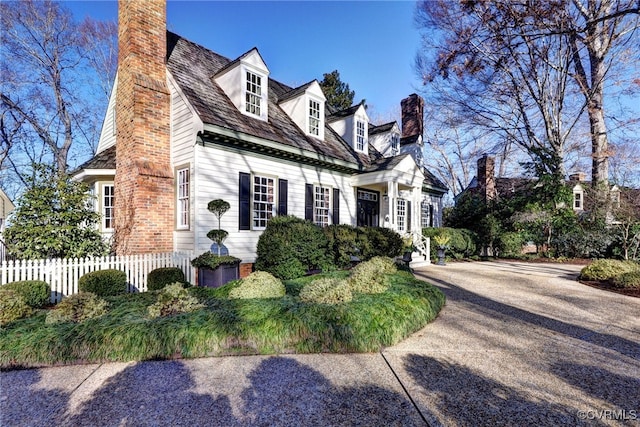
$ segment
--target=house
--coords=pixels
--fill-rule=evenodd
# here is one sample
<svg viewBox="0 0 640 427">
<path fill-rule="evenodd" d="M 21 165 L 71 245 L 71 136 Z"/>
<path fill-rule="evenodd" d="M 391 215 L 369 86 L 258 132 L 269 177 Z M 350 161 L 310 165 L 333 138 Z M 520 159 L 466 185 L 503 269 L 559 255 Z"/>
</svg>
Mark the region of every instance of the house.
<svg viewBox="0 0 640 427">
<path fill-rule="evenodd" d="M 232 60 L 166 30 L 166 8 L 164 2 L 119 2 L 119 67 L 102 128 L 96 156 L 77 169 L 75 178 L 88 183 L 96 197 L 96 208 L 102 215 L 101 230 L 111 241 L 117 254 L 175 251 L 208 252 L 212 243 L 205 235 L 218 224 L 207 208 L 208 201 L 224 198 L 232 207 L 222 218 L 221 227 L 230 233 L 225 243 L 230 254 L 242 259 L 241 276 L 249 273 L 255 260 L 257 240 L 273 215 L 296 215 L 321 225 L 342 224 L 391 228 L 403 234 L 419 233 L 423 224 L 441 225 L 442 197 L 448 189 L 422 166 L 423 99 L 414 94 L 403 100 L 402 129 L 395 123 L 373 126 L 362 103 L 341 111 L 330 110 L 317 80 L 292 88 L 272 78 L 267 63 L 256 47 Z"/>
<path fill-rule="evenodd" d="M 0 232 L 1 234 L 6 225 L 6 221 L 8 216 L 15 208 L 13 203 L 4 191 L 4 190 L 0 189 Z"/>
</svg>

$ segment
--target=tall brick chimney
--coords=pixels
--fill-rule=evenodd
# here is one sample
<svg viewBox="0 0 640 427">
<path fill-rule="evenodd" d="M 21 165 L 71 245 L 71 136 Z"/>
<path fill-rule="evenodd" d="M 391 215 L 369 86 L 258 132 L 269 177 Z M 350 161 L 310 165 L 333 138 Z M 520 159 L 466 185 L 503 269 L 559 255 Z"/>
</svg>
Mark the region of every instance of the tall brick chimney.
<svg viewBox="0 0 640 427">
<path fill-rule="evenodd" d="M 422 97 L 414 93 L 401 101 L 402 127 L 402 137 L 404 138 L 423 134 L 423 121 L 424 101 Z"/>
<path fill-rule="evenodd" d="M 478 187 L 483 198 L 486 201 L 494 200 L 497 196 L 495 184 L 495 157 L 484 154 L 477 162 L 477 177 Z"/>
<path fill-rule="evenodd" d="M 114 246 L 117 254 L 128 254 L 173 251 L 173 220 L 174 216 L 173 175 L 170 157 L 170 101 L 165 64 L 166 52 L 166 5 L 164 0 L 119 0 L 118 10 L 119 27 L 118 82 L 116 98 L 116 130 L 115 219 Z"/>
</svg>

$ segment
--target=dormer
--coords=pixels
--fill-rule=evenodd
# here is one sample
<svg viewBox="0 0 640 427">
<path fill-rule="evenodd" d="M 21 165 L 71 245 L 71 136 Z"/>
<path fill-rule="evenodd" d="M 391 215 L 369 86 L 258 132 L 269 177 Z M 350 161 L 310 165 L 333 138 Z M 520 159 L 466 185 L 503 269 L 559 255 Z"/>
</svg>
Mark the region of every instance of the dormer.
<svg viewBox="0 0 640 427">
<path fill-rule="evenodd" d="M 317 80 L 308 83 L 290 91 L 280 99 L 279 104 L 283 110 L 296 124 L 306 135 L 322 140 L 324 139 L 325 117 L 325 105 L 326 99 Z"/>
<path fill-rule="evenodd" d="M 401 133 L 397 122 L 391 122 L 378 126 L 370 125 L 368 135 L 370 144 L 374 147 L 385 157 L 393 157 L 400 154 L 400 145 Z"/>
<path fill-rule="evenodd" d="M 573 200 L 573 206 L 572 206 L 574 211 L 582 211 L 585 209 L 584 204 L 584 189 L 581 184 L 577 184 L 572 188 Z"/>
<path fill-rule="evenodd" d="M 369 118 L 364 107 L 364 103 L 360 103 L 345 110 L 339 111 L 328 118 L 327 121 L 331 128 L 343 138 L 357 152 L 368 155 L 368 138 Z"/>
<path fill-rule="evenodd" d="M 264 121 L 268 121 L 268 81 L 269 71 L 257 49 L 258 48 L 254 48 L 249 51 L 230 63 L 217 73 L 214 77 L 215 82 L 222 88 L 225 93 L 242 114 Z"/>
</svg>

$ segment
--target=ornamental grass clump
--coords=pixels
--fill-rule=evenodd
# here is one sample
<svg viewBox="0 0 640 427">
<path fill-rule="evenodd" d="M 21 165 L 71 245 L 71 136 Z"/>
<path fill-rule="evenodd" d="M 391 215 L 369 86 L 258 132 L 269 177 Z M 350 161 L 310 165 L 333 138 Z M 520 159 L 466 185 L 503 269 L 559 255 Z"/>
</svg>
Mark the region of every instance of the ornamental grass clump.
<svg viewBox="0 0 640 427">
<path fill-rule="evenodd" d="M 240 281 L 239 285 L 231 290 L 229 293 L 229 298 L 234 299 L 267 298 L 277 298 L 285 296 L 285 287 L 281 281 L 268 272 L 256 271 Z"/>
<path fill-rule="evenodd" d="M 45 281 L 30 280 L 26 281 L 18 281 L 5 284 L 2 289 L 9 289 L 13 290 L 22 296 L 26 304 L 33 308 L 40 308 L 49 304 L 50 300 L 51 288 Z"/>
<path fill-rule="evenodd" d="M 33 312 L 33 310 L 27 303 L 21 293 L 13 289 L 5 289 L 4 286 L 0 292 L 0 326 L 4 326 L 9 323 L 22 318 L 30 316 Z"/>
<path fill-rule="evenodd" d="M 385 292 L 389 286 L 386 275 L 395 273 L 397 268 L 393 260 L 387 257 L 374 257 L 368 261 L 361 263 L 354 267 L 347 281 L 353 292 L 372 294 Z"/>
<path fill-rule="evenodd" d="M 593 262 L 581 270 L 580 277 L 581 280 L 602 281 L 615 279 L 616 277 L 628 272 L 640 271 L 640 265 L 632 261 L 625 261 L 609 259 L 600 259 Z"/>
<path fill-rule="evenodd" d="M 148 307 L 148 315 L 153 318 L 175 315 L 176 314 L 187 313 L 195 311 L 205 307 L 203 303 L 202 305 L 195 296 L 190 295 L 181 282 L 176 282 L 163 288 L 158 295 L 157 302 Z"/>
<path fill-rule="evenodd" d="M 309 303 L 332 304 L 336 304 L 350 302 L 353 298 L 351 289 L 348 282 L 342 279 L 326 277 L 312 281 L 304 286 L 300 292 L 299 297 L 302 302 Z"/>
<path fill-rule="evenodd" d="M 108 303 L 93 293 L 85 292 L 81 292 L 65 298 L 52 310 L 47 313 L 45 323 L 50 324 L 54 324 L 66 322 L 80 323 L 90 319 L 94 319 L 104 315 L 108 312 Z"/>
</svg>

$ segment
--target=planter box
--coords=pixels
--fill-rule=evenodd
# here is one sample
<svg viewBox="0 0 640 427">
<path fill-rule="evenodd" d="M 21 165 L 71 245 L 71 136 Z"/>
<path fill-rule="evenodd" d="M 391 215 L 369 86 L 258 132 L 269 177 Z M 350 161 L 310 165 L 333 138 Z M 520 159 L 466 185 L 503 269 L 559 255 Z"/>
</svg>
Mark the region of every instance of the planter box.
<svg viewBox="0 0 640 427">
<path fill-rule="evenodd" d="M 219 287 L 233 280 L 240 279 L 239 270 L 240 260 L 236 264 L 222 264 L 215 269 L 215 270 L 207 268 L 198 268 L 198 286 L 207 287 L 212 287 L 214 288 Z"/>
</svg>

